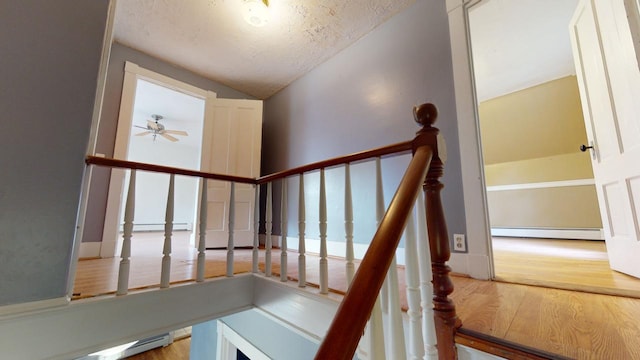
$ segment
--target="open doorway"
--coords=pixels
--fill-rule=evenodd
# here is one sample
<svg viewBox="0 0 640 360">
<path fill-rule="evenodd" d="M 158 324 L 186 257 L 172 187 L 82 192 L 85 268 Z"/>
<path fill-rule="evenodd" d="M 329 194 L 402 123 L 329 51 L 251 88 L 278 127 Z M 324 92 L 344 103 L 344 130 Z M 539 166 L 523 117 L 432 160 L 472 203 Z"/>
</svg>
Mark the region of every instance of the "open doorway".
<svg viewBox="0 0 640 360">
<path fill-rule="evenodd" d="M 580 152 L 580 145 L 588 144 L 570 43 L 569 23 L 579 0 L 519 1 L 484 0 L 469 8 L 469 24 L 482 147 L 489 219 L 491 230 L 495 277 L 501 280 L 625 295 L 639 296 L 640 280 L 609 270 L 589 153 Z"/>
<path fill-rule="evenodd" d="M 205 100 L 143 79 L 137 79 L 132 121 L 133 127 L 129 137 L 129 142 L 126 160 L 151 164 L 196 170 L 200 170 L 202 140 L 205 106 Z M 146 172 L 138 172 L 137 177 L 138 187 L 136 191 L 136 220 L 133 231 L 164 231 L 166 198 L 169 181 L 169 175 Z M 175 180 L 174 231 L 187 231 L 193 233 L 196 213 L 198 190 L 198 179 L 191 177 L 177 176 Z M 124 201 L 120 213 L 124 214 Z"/>
<path fill-rule="evenodd" d="M 205 110 L 205 105 L 208 97 L 215 97 L 215 93 L 208 92 L 157 73 L 141 68 L 134 64 L 127 62 L 125 66 L 125 72 L 114 154 L 114 158 L 119 159 L 196 170 L 201 169 Z M 164 227 L 168 185 L 169 179 L 168 175 L 137 172 L 134 231 L 162 231 Z M 124 195 L 127 187 L 129 172 L 119 169 L 113 169 L 111 175 L 103 235 L 102 257 L 111 257 L 120 252 L 122 241 L 121 235 L 124 213 Z M 195 222 L 197 211 L 198 179 L 177 176 L 175 186 L 174 231 L 188 231 L 190 236 L 185 237 L 193 243 L 195 239 Z"/>
</svg>

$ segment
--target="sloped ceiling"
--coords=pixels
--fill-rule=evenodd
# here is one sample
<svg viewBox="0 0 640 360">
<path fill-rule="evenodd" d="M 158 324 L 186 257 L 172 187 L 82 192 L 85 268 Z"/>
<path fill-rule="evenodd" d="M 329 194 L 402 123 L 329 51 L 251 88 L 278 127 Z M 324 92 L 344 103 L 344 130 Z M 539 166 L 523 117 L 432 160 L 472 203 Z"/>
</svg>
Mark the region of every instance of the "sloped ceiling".
<svg viewBox="0 0 640 360">
<path fill-rule="evenodd" d="M 354 42 L 395 14 L 416 1 L 413 0 L 269 0 L 270 19 L 267 25 L 259 28 L 251 26 L 243 20 L 244 0 L 118 0 L 115 20 L 114 39 L 118 42 L 187 69 L 261 99 L 265 99 Z"/>
<path fill-rule="evenodd" d="M 478 99 L 482 101 L 506 94 L 575 73 L 570 41 L 569 23 L 579 0 L 489 0 L 472 7 L 469 14 L 473 57 Z"/>
</svg>

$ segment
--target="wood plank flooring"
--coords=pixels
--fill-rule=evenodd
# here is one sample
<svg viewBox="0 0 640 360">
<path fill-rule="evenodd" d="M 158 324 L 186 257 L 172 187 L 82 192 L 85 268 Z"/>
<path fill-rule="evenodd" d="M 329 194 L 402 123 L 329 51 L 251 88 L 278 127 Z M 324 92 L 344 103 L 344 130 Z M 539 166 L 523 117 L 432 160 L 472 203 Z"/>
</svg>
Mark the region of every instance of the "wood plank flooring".
<svg viewBox="0 0 640 360">
<path fill-rule="evenodd" d="M 492 240 L 496 279 L 501 281 L 598 293 L 640 298 L 640 279 L 617 272 L 610 269 L 604 241 L 512 238 L 496 238 Z"/>
<path fill-rule="evenodd" d="M 455 290 L 452 295 L 464 328 L 538 349 L 575 359 L 640 359 L 640 299 L 575 291 L 554 289 L 492 281 L 482 281 L 456 276 L 454 280 Z M 162 238 L 151 234 L 140 234 L 132 245 L 131 287 L 155 287 L 159 282 Z M 112 293 L 115 289 L 116 270 L 119 259 L 80 260 L 75 286 L 76 298 Z M 195 277 L 195 251 L 188 246 L 188 239 L 179 240 L 179 235 L 174 241 L 174 251 L 172 259 L 172 282 L 187 281 Z M 551 269 L 535 269 L 532 263 L 538 255 L 512 249 L 509 255 L 511 263 L 522 263 L 519 276 L 530 277 L 539 273 L 552 279 L 563 272 L 562 268 L 575 269 L 580 263 L 546 265 Z M 330 286 L 338 292 L 346 290 L 344 275 L 345 265 L 343 259 L 329 258 Z M 224 275 L 226 250 L 207 250 L 207 276 Z M 236 272 L 250 271 L 250 250 L 236 250 Z M 307 261 L 308 281 L 317 282 L 317 258 L 309 255 Z M 288 252 L 288 275 L 292 279 L 297 277 L 297 253 Z M 496 268 L 501 270 L 502 278 L 508 277 L 505 264 L 509 262 L 500 260 L 499 249 L 496 255 Z M 274 272 L 279 272 L 280 251 L 274 251 L 272 257 L 274 261 Z M 400 294 L 404 296 L 404 269 L 399 267 Z M 630 279 L 609 275 L 616 286 Z M 582 256 L 596 258 L 601 256 L 588 249 Z M 148 359 L 169 359 L 180 358 L 177 354 Z M 637 291 L 636 282 L 630 281 L 630 290 Z M 602 286 L 602 280 L 597 280 L 598 286 Z M 594 274 L 584 278 L 597 278 Z M 188 352 L 188 345 L 181 353 Z"/>
</svg>

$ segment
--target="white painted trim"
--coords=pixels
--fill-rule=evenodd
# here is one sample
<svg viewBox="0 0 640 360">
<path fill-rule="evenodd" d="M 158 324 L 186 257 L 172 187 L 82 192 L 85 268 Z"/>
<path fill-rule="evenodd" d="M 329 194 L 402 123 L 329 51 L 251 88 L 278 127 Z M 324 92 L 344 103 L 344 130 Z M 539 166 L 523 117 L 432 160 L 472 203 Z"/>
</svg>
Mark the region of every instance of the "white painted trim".
<svg viewBox="0 0 640 360">
<path fill-rule="evenodd" d="M 457 257 L 474 258 L 485 258 L 489 265 L 485 270 L 484 266 L 467 267 L 467 271 L 471 269 L 478 269 L 478 273 L 464 272 L 475 278 L 482 279 L 492 278 L 494 274 L 485 180 L 478 119 L 476 93 L 474 81 L 469 30 L 468 8 L 479 1 L 473 0 L 448 0 L 447 5 L 454 80 L 454 85 L 462 176 L 467 236 L 469 254 L 457 254 Z"/>
<path fill-rule="evenodd" d="M 103 102 L 112 42 L 113 42 L 113 31 L 115 22 L 116 4 L 117 0 L 109 0 L 100 61 L 97 77 L 96 94 L 95 94 L 88 145 L 87 146 L 86 154 L 93 154 L 95 150 Z M 76 229 L 75 231 L 67 276 L 66 291 L 68 297 L 72 297 L 78 259 L 80 256 L 81 247 L 84 231 L 86 212 L 89 199 L 90 186 L 92 175 L 92 167 L 85 166 L 81 188 L 78 211 L 76 219 Z"/>
<path fill-rule="evenodd" d="M 253 360 L 271 360 L 268 356 L 236 332 L 221 320 L 217 321 L 218 335 L 218 355 L 217 359 L 226 360 L 237 359 L 237 354 L 235 350 L 238 349 L 248 357 Z"/>
<path fill-rule="evenodd" d="M 164 87 L 203 99 L 207 102 L 218 97 L 215 92 L 201 89 L 191 85 L 141 67 L 134 63 L 126 61 L 125 70 L 118 121 L 113 158 L 126 160 L 131 129 L 136 88 L 138 79 L 143 79 Z M 118 224 L 120 220 L 120 211 L 123 198 L 123 189 L 126 170 L 121 169 L 112 169 L 109 186 L 102 240 L 103 244 L 100 256 L 104 258 L 112 257 L 121 251 L 122 238 L 118 236 Z"/>
<path fill-rule="evenodd" d="M 346 244 L 343 242 L 327 241 L 327 254 L 330 256 L 345 258 L 346 254 Z M 315 239 L 305 238 L 305 249 L 307 253 L 320 254 L 320 239 Z M 359 260 L 363 259 L 366 252 L 368 250 L 369 244 L 354 243 L 354 258 Z M 398 265 L 405 265 L 405 252 L 404 248 L 398 247 L 396 250 L 396 261 Z M 298 237 L 287 237 L 288 250 L 298 251 Z"/>
<path fill-rule="evenodd" d="M 175 286 L 162 290 L 137 292 L 129 295 L 77 300 L 65 306 L 38 311 L 0 319 L 0 339 L 3 359 L 72 359 L 103 349 L 137 340 L 144 339 L 180 328 L 252 308 L 252 301 L 254 294 L 254 275 L 244 274 L 229 278 L 213 279 L 200 283 Z"/>
<path fill-rule="evenodd" d="M 7 305 L 0 307 L 0 319 L 3 320 L 8 317 L 11 317 L 24 314 L 25 313 L 30 313 L 38 311 L 43 310 L 62 307 L 68 305 L 70 301 L 70 298 L 66 297 L 57 298 L 16 304 Z"/>
<path fill-rule="evenodd" d="M 525 183 L 517 184 L 503 185 L 487 186 L 487 192 L 497 191 L 520 190 L 535 189 L 550 188 L 567 187 L 582 186 L 595 185 L 595 179 L 578 179 L 576 180 L 553 181 L 549 182 Z"/>
<path fill-rule="evenodd" d="M 156 72 L 144 68 L 132 62 L 126 61 L 125 64 L 125 72 L 127 72 L 135 74 L 137 79 L 142 79 L 170 89 L 203 99 L 206 99 L 210 91 L 205 90 Z"/>
<path fill-rule="evenodd" d="M 602 229 L 563 229 L 541 228 L 503 228 L 493 227 L 491 231 L 492 236 L 515 237 L 547 238 L 568 239 L 593 240 L 604 240 L 604 233 Z"/>
<path fill-rule="evenodd" d="M 99 257 L 102 243 L 100 242 L 84 242 L 80 244 L 79 257 L 80 258 L 92 258 Z"/>
</svg>

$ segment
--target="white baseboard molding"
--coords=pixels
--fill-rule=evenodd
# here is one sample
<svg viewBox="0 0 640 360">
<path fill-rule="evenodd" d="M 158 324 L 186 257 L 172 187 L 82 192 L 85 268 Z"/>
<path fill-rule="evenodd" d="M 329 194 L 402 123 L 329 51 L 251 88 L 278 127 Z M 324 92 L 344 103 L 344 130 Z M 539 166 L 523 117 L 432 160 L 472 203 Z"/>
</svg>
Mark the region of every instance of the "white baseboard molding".
<svg viewBox="0 0 640 360">
<path fill-rule="evenodd" d="M 346 253 L 346 244 L 343 242 L 327 241 L 327 255 L 332 256 L 340 257 L 344 258 Z M 320 240 L 305 238 L 305 249 L 307 252 L 319 254 L 320 250 Z M 354 243 L 354 259 L 362 259 L 367 251 L 369 244 Z M 396 249 L 396 260 L 398 265 L 405 265 L 405 249 L 400 247 Z M 298 251 L 298 237 L 287 237 L 287 249 Z"/>
<path fill-rule="evenodd" d="M 102 242 L 84 242 L 80 244 L 79 254 L 79 258 L 89 258 L 100 257 L 101 249 Z"/>
<path fill-rule="evenodd" d="M 134 232 L 139 231 L 164 231 L 165 223 L 149 224 L 134 224 L 133 229 Z M 176 231 L 184 230 L 191 231 L 193 228 L 192 223 L 173 223 L 173 230 Z M 122 234 L 123 230 L 123 226 L 121 223 L 119 230 Z"/>
<path fill-rule="evenodd" d="M 604 234 L 602 229 L 556 229 L 534 228 L 505 228 L 491 227 L 491 236 L 514 237 L 550 238 L 567 239 L 590 240 L 604 240 Z"/>
<path fill-rule="evenodd" d="M 17 315 L 26 313 L 35 312 L 40 310 L 56 308 L 65 306 L 69 304 L 70 300 L 68 297 L 59 297 L 61 298 L 56 298 L 37 301 L 1 306 L 0 307 L 0 318 L 9 317 L 13 315 Z"/>
</svg>

